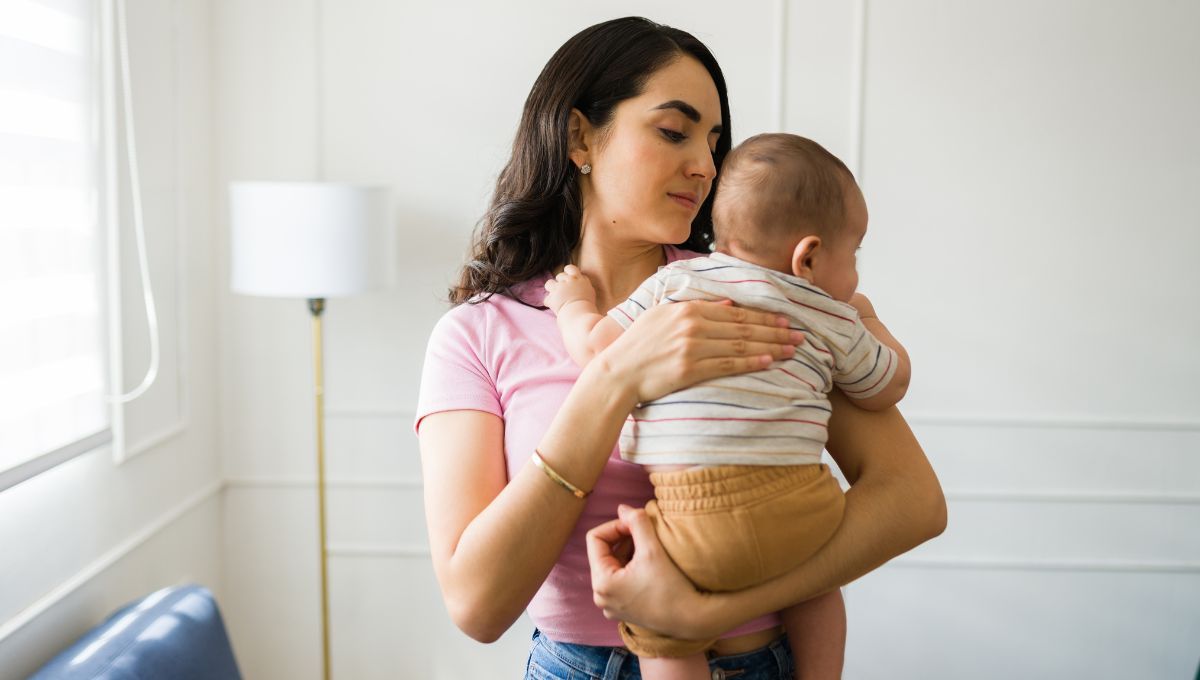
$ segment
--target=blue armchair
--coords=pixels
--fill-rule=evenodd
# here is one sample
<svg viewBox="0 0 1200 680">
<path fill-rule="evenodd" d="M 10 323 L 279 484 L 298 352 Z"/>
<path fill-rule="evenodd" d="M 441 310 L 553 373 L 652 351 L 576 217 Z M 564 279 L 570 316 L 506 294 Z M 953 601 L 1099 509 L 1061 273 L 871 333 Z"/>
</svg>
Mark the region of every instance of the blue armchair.
<svg viewBox="0 0 1200 680">
<path fill-rule="evenodd" d="M 159 590 L 116 611 L 33 675 L 30 680 L 239 680 L 240 675 L 224 625 L 212 593 L 202 586 L 188 585 Z"/>
</svg>

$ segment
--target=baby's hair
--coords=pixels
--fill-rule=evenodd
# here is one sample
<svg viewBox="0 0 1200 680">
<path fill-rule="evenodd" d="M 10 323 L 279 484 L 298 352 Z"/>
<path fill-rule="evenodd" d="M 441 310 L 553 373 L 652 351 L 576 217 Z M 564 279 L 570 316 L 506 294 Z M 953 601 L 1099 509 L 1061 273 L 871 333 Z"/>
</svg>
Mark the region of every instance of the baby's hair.
<svg viewBox="0 0 1200 680">
<path fill-rule="evenodd" d="M 814 234 L 829 239 L 845 222 L 845 184 L 854 182 L 853 174 L 837 157 L 812 140 L 788 133 L 766 133 L 749 138 L 729 153 L 721 167 L 721 180 L 713 206 L 713 221 L 717 249 L 725 249 L 733 245 L 750 254 L 769 257 L 785 240 L 794 243 L 801 237 Z"/>
</svg>

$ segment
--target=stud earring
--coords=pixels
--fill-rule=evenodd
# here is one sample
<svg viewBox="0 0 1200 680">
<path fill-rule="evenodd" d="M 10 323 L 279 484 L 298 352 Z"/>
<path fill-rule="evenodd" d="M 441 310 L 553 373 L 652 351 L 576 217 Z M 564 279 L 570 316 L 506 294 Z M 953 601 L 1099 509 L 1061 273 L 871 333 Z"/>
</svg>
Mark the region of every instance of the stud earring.
<svg viewBox="0 0 1200 680">
<path fill-rule="evenodd" d="M 591 165 L 586 163 L 580 167 L 580 174 L 587 175 L 591 173 L 592 169 Z"/>
</svg>

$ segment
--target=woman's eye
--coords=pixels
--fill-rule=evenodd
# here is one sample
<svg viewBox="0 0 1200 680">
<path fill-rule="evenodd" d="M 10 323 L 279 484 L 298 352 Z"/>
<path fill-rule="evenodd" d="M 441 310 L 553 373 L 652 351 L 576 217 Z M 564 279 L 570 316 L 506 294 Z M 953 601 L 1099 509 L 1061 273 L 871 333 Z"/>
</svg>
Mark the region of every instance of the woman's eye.
<svg viewBox="0 0 1200 680">
<path fill-rule="evenodd" d="M 680 132 L 665 128 L 659 128 L 661 134 L 670 141 L 675 142 L 681 142 L 687 139 L 686 135 Z"/>
</svg>

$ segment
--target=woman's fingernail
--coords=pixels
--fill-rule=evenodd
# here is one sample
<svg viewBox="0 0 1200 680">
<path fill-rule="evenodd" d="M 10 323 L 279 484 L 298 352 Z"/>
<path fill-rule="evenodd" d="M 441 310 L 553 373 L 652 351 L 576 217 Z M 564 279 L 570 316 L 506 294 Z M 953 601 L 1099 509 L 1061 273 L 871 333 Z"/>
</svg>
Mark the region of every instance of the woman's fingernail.
<svg viewBox="0 0 1200 680">
<path fill-rule="evenodd" d="M 774 360 L 771 355 L 762 355 L 760 358 L 760 364 L 765 367 L 770 365 Z"/>
<path fill-rule="evenodd" d="M 805 336 L 803 332 L 792 330 L 789 338 L 791 342 L 795 344 L 799 344 L 803 342 Z"/>
<path fill-rule="evenodd" d="M 787 317 L 783 316 L 778 316 L 776 322 L 777 326 L 783 327 L 787 327 L 790 323 Z"/>
</svg>

